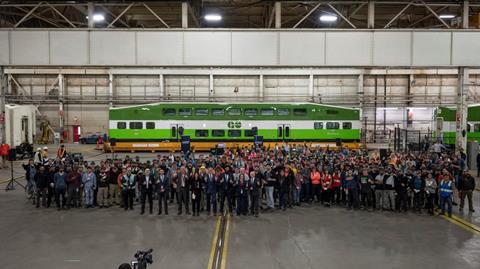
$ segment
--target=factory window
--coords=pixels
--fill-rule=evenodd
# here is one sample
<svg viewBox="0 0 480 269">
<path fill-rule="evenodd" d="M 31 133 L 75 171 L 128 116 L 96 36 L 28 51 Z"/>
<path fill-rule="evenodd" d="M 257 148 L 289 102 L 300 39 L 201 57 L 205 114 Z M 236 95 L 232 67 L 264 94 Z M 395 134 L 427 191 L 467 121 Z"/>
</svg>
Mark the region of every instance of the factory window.
<svg viewBox="0 0 480 269">
<path fill-rule="evenodd" d="M 146 129 L 155 129 L 155 122 L 146 122 Z"/>
<path fill-rule="evenodd" d="M 246 110 L 245 108 L 244 115 L 247 116 L 256 116 L 258 114 L 258 110 L 256 109 L 251 108 L 247 108 Z"/>
<path fill-rule="evenodd" d="M 223 116 L 224 114 L 224 109 L 219 108 L 216 108 L 212 109 L 212 115 L 215 116 Z"/>
<path fill-rule="evenodd" d="M 237 116 L 241 115 L 241 109 L 237 108 L 231 108 L 229 109 L 228 110 L 228 115 Z"/>
<path fill-rule="evenodd" d="M 329 115 L 338 114 L 338 110 L 326 110 L 326 114 L 331 114 Z"/>
<path fill-rule="evenodd" d="M 228 136 L 231 137 L 240 137 L 241 135 L 241 130 L 228 130 Z"/>
<path fill-rule="evenodd" d="M 198 108 L 196 109 L 195 110 L 195 115 L 200 116 L 208 116 L 209 110 L 205 108 Z"/>
<path fill-rule="evenodd" d="M 247 137 L 253 137 L 255 135 L 253 130 L 251 129 L 248 129 L 244 130 L 244 136 Z"/>
<path fill-rule="evenodd" d="M 342 129 L 352 129 L 352 123 L 350 122 L 343 122 L 342 125 Z"/>
<path fill-rule="evenodd" d="M 212 130 L 212 136 L 215 137 L 224 137 L 225 135 L 225 131 L 223 130 Z"/>
<path fill-rule="evenodd" d="M 337 122 L 327 122 L 326 125 L 326 129 L 338 129 L 340 128 L 340 124 Z"/>
<path fill-rule="evenodd" d="M 323 129 L 323 124 L 324 126 L 323 122 L 314 122 L 314 129 Z"/>
<path fill-rule="evenodd" d="M 192 114 L 192 109 L 190 108 L 180 108 L 179 111 L 179 115 L 182 116 L 191 116 Z"/>
<path fill-rule="evenodd" d="M 130 122 L 129 125 L 129 129 L 142 129 L 143 127 L 143 123 L 141 122 Z"/>
<path fill-rule="evenodd" d="M 117 129 L 126 129 L 126 122 L 117 122 Z"/>
<path fill-rule="evenodd" d="M 477 124 L 474 124 L 474 132 L 480 132 L 480 124 L 479 123 L 475 123 Z"/>
<path fill-rule="evenodd" d="M 198 137 L 208 137 L 208 130 L 195 130 L 195 136 Z"/>
<path fill-rule="evenodd" d="M 286 116 L 290 114 L 290 110 L 286 108 L 280 108 L 277 110 L 277 114 L 280 116 Z"/>
<path fill-rule="evenodd" d="M 306 109 L 300 108 L 297 108 L 293 109 L 293 114 L 297 116 L 305 116 L 307 113 Z"/>
<path fill-rule="evenodd" d="M 273 116 L 274 114 L 274 110 L 272 109 L 261 109 L 261 112 L 260 112 L 262 116 Z"/>
<path fill-rule="evenodd" d="M 166 108 L 162 109 L 162 114 L 165 116 L 172 116 L 176 115 L 176 110 L 173 108 Z"/>
</svg>

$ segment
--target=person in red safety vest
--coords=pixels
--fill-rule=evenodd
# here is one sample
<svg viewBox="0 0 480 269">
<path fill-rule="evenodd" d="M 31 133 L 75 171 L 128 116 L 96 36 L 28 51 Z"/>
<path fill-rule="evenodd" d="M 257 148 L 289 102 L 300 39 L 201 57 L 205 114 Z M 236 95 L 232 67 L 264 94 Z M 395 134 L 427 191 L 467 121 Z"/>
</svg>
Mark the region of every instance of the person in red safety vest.
<svg viewBox="0 0 480 269">
<path fill-rule="evenodd" d="M 340 173 L 337 168 L 332 176 L 332 199 L 333 204 L 337 204 L 340 203 L 341 197 L 341 177 Z"/>
<path fill-rule="evenodd" d="M 6 160 L 7 161 L 10 148 L 10 146 L 8 144 L 4 143 L 2 143 L 0 147 L 0 154 L 2 158 L 2 166 L 3 168 L 7 168 L 9 166 L 6 164 Z"/>
<path fill-rule="evenodd" d="M 322 176 L 321 178 L 322 190 L 322 201 L 325 206 L 328 207 L 331 205 L 331 197 L 332 181 L 332 177 L 329 172 L 330 171 L 325 171 Z"/>
</svg>

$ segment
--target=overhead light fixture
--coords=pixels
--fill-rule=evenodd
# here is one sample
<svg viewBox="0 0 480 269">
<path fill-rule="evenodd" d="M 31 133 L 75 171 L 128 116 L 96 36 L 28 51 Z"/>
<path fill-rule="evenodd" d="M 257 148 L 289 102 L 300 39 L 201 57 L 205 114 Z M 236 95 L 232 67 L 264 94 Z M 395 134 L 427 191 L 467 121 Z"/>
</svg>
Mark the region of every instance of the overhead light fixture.
<svg viewBox="0 0 480 269">
<path fill-rule="evenodd" d="M 208 21 L 212 21 L 217 22 L 215 21 L 220 21 L 222 20 L 222 16 L 218 14 L 208 14 L 204 16 L 204 19 Z"/>
<path fill-rule="evenodd" d="M 100 22 L 105 20 L 105 19 L 104 15 L 100 14 L 94 14 L 93 17 L 93 21 L 96 22 Z M 87 19 L 90 17 L 86 16 Z"/>
<path fill-rule="evenodd" d="M 442 14 L 438 16 L 442 19 L 452 19 L 456 17 L 456 15 L 450 14 Z"/>
<path fill-rule="evenodd" d="M 334 15 L 321 15 L 319 19 L 321 20 L 319 21 L 326 22 L 333 22 L 337 21 L 338 17 Z"/>
</svg>

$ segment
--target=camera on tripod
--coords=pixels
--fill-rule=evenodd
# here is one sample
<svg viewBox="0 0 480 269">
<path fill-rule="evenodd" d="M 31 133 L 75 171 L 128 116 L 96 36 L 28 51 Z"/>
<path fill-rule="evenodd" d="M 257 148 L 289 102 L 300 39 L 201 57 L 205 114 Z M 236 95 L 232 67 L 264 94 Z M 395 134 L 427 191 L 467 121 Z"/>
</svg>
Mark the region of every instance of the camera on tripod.
<svg viewBox="0 0 480 269">
<path fill-rule="evenodd" d="M 153 257 L 152 255 L 153 249 L 151 249 L 144 251 L 140 251 L 140 250 L 135 253 L 134 257 L 136 260 L 131 262 L 133 269 L 145 269 L 147 268 L 147 264 L 152 264 L 153 262 Z"/>
</svg>

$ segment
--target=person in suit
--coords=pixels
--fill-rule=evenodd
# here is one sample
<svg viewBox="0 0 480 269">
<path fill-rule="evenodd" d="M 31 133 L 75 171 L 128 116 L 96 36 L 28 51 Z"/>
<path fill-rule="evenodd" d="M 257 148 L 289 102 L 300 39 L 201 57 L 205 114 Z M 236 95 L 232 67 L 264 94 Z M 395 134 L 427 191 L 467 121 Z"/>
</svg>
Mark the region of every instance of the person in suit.
<svg viewBox="0 0 480 269">
<path fill-rule="evenodd" d="M 147 199 L 148 199 L 149 207 L 149 213 L 152 214 L 153 212 L 153 189 L 155 184 L 155 180 L 151 173 L 150 169 L 146 168 L 144 172 L 144 174 L 139 174 L 138 177 L 138 184 L 140 188 L 141 196 L 140 194 L 141 202 L 141 214 L 143 215 L 145 212 L 145 204 Z"/>
<path fill-rule="evenodd" d="M 158 194 L 158 204 L 159 206 L 158 215 L 162 215 L 162 204 L 163 204 L 165 215 L 168 215 L 168 198 L 170 191 L 170 181 L 166 174 L 165 173 L 164 169 L 159 169 L 156 185 L 156 189 Z"/>
<path fill-rule="evenodd" d="M 209 168 L 207 175 L 205 176 L 206 184 L 206 200 L 207 206 L 206 206 L 208 214 L 209 215 L 211 214 L 211 210 L 213 206 L 213 214 L 216 215 L 217 210 L 216 193 L 216 189 L 215 176 L 213 170 L 213 168 Z"/>
<path fill-rule="evenodd" d="M 237 216 L 243 215 L 247 215 L 248 211 L 248 183 L 245 179 L 245 175 L 240 173 L 238 182 L 235 183 L 235 187 L 237 200 L 237 206 L 236 210 Z"/>
<path fill-rule="evenodd" d="M 224 211 L 225 200 L 226 198 L 227 185 L 225 181 L 225 176 L 222 172 L 220 167 L 216 172 L 215 177 L 217 193 L 217 200 L 219 204 L 220 210 L 220 215 L 222 215 Z"/>
<path fill-rule="evenodd" d="M 232 172 L 231 171 L 230 166 L 226 166 L 224 175 L 223 175 L 226 186 L 226 193 L 227 197 L 228 211 L 230 215 L 233 214 L 233 210 L 235 203 L 235 180 Z"/>
<path fill-rule="evenodd" d="M 192 195 L 191 193 L 192 204 L 192 208 L 193 216 L 199 216 L 200 209 L 200 205 L 202 189 L 201 178 L 198 172 L 194 172 L 191 178 L 191 189 Z"/>
<path fill-rule="evenodd" d="M 255 216 L 256 217 L 258 217 L 259 213 L 259 203 L 262 186 L 262 180 L 256 175 L 254 171 L 253 171 L 251 172 L 250 173 L 250 184 L 249 188 L 250 192 L 251 207 L 250 208 L 251 214 Z"/>
<path fill-rule="evenodd" d="M 135 194 L 136 178 L 134 174 L 132 174 L 132 172 L 131 168 L 127 168 L 126 173 L 122 176 L 121 181 L 122 193 L 124 209 L 129 210 L 127 209 L 133 210 L 133 199 Z"/>
<path fill-rule="evenodd" d="M 188 215 L 190 215 L 189 206 L 189 179 L 186 168 L 185 167 L 181 167 L 180 172 L 177 176 L 174 185 L 173 183 L 174 188 L 176 188 L 178 207 L 178 215 L 182 215 L 183 205 L 185 208 L 187 216 Z"/>
</svg>

